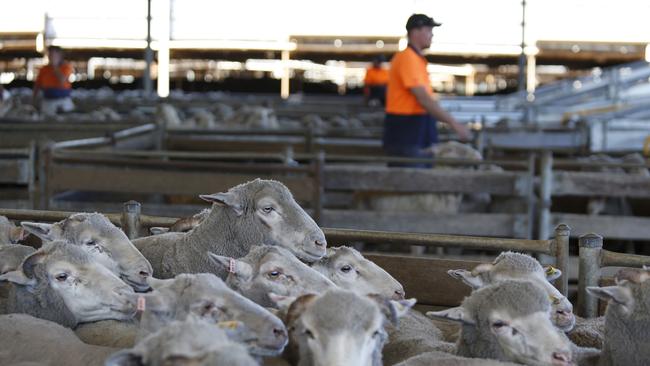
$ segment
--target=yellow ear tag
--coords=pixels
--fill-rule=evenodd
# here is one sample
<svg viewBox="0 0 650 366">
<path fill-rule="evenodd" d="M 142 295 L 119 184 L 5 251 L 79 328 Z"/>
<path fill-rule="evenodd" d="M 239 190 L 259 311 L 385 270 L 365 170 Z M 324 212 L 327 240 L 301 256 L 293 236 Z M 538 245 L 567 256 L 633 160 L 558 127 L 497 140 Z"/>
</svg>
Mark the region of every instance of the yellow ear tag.
<svg viewBox="0 0 650 366">
<path fill-rule="evenodd" d="M 217 326 L 223 329 L 228 329 L 233 330 L 237 329 L 240 325 L 241 323 L 237 321 L 223 321 L 225 322 L 221 322 L 217 323 Z"/>
</svg>

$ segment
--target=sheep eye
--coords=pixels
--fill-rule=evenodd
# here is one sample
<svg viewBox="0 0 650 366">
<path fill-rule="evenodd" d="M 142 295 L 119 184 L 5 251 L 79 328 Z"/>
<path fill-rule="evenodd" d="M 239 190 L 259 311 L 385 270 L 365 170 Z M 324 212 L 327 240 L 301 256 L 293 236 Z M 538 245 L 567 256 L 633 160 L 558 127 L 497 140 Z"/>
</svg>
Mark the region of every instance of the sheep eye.
<svg viewBox="0 0 650 366">
<path fill-rule="evenodd" d="M 353 268 L 349 265 L 345 265 L 343 266 L 342 266 L 340 270 L 345 273 L 347 273 L 351 271 L 352 269 Z"/>
<path fill-rule="evenodd" d="M 68 274 L 64 273 L 59 273 L 61 274 L 57 274 L 55 277 L 56 280 L 62 282 L 67 280 L 68 276 Z"/>
<path fill-rule="evenodd" d="M 507 325 L 506 324 L 506 323 L 502 321 L 497 321 L 492 324 L 492 326 L 495 328 L 501 328 Z"/>
<path fill-rule="evenodd" d="M 262 211 L 267 214 L 273 211 L 275 209 L 271 206 L 267 206 L 262 208 Z"/>
<path fill-rule="evenodd" d="M 278 277 L 279 277 L 280 273 L 279 271 L 275 270 L 274 271 L 270 271 L 268 274 L 269 277 L 274 279 Z"/>
<path fill-rule="evenodd" d="M 309 329 L 305 329 L 304 334 L 309 338 L 313 339 L 315 338 L 313 334 Z"/>
<path fill-rule="evenodd" d="M 90 246 L 94 246 L 96 243 L 96 241 L 91 239 L 92 240 L 88 240 L 85 244 L 85 245 Z"/>
</svg>

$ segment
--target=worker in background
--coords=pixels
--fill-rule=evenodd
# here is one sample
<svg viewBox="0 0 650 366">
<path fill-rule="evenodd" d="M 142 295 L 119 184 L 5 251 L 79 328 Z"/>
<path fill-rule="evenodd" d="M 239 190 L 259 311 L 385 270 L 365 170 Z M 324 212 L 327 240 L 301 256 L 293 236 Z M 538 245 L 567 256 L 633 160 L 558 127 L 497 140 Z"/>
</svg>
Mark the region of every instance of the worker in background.
<svg viewBox="0 0 650 366">
<path fill-rule="evenodd" d="M 383 64 L 386 60 L 384 55 L 379 55 L 374 58 L 371 66 L 367 68 L 364 80 L 364 95 L 366 104 L 373 105 L 385 105 L 386 95 L 386 88 L 388 81 L 388 70 L 383 67 Z"/>
<path fill-rule="evenodd" d="M 386 114 L 384 126 L 383 145 L 385 151 L 388 155 L 408 157 L 432 157 L 432 147 L 438 140 L 437 121 L 445 123 L 458 134 L 459 138 L 464 141 L 470 138 L 470 132 L 439 105 L 433 92 L 427 69 L 427 61 L 423 54 L 423 50 L 430 47 L 433 34 L 433 28 L 442 25 L 424 14 L 413 14 L 407 21 L 406 26 L 408 41 L 408 47 L 394 55 L 390 65 L 386 104 Z M 429 167 L 431 164 L 390 164 L 394 166 Z"/>
<path fill-rule="evenodd" d="M 64 54 L 62 49 L 57 46 L 50 46 L 48 49 L 48 64 L 42 67 L 39 72 L 33 87 L 33 100 L 34 106 L 38 108 L 37 103 L 39 92 L 42 91 L 43 97 L 40 108 L 42 115 L 52 115 L 62 112 L 68 112 L 74 110 L 74 105 L 71 98 L 71 84 L 69 79 L 73 72 L 72 66 L 68 63 L 64 61 Z"/>
</svg>

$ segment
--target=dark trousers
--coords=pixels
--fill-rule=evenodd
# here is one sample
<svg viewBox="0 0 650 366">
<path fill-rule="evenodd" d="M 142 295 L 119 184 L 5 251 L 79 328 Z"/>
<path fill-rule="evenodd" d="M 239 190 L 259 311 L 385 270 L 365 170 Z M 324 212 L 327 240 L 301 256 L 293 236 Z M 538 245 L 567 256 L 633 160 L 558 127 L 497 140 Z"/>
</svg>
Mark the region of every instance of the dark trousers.
<svg viewBox="0 0 650 366">
<path fill-rule="evenodd" d="M 392 156 L 419 158 L 429 158 L 433 155 L 422 151 L 438 141 L 437 128 L 437 123 L 435 119 L 428 115 L 404 115 L 386 114 L 384 125 L 383 144 L 383 148 L 386 154 Z M 432 163 L 389 163 L 389 166 L 424 168 L 432 168 Z"/>
</svg>

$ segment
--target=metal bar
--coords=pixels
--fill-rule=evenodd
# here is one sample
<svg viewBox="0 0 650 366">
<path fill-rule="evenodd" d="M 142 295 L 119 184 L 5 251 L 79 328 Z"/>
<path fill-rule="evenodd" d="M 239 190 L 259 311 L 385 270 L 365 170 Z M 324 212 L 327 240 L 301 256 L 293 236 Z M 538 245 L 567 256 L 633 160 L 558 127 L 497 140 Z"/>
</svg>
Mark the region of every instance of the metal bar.
<svg viewBox="0 0 650 366">
<path fill-rule="evenodd" d="M 60 221 L 78 212 L 66 211 L 33 210 L 13 209 L 8 209 L 0 208 L 0 215 L 5 216 L 10 219 L 15 220 L 28 220 L 50 222 Z M 142 227 L 161 226 L 172 226 L 179 218 L 157 216 L 141 215 L 140 218 L 140 224 Z M 120 226 L 122 225 L 122 213 L 102 213 L 114 224 Z"/>
<path fill-rule="evenodd" d="M 641 268 L 643 265 L 650 266 L 650 256 L 638 255 L 634 254 L 620 253 L 605 250 L 601 250 L 601 267 L 614 266 L 637 267 Z"/>
<path fill-rule="evenodd" d="M 562 271 L 562 275 L 555 281 L 555 285 L 564 296 L 568 296 L 569 264 L 569 247 L 570 227 L 565 224 L 560 224 L 555 229 L 555 237 L 553 242 L 555 243 L 555 249 L 556 267 Z"/>
<path fill-rule="evenodd" d="M 150 123 L 117 131 L 111 134 L 114 140 L 119 140 L 156 130 L 157 126 L 155 125 L 157 124 Z"/>
<path fill-rule="evenodd" d="M 324 157 L 325 155 L 323 151 L 320 151 L 317 155 L 313 162 L 315 187 L 314 185 L 313 211 L 314 219 L 317 224 L 321 224 L 323 216 L 323 207 L 324 185 Z"/>
<path fill-rule="evenodd" d="M 598 310 L 598 299 L 586 292 L 586 288 L 590 286 L 598 286 L 598 281 L 600 274 L 601 253 L 603 244 L 603 238 L 596 234 L 591 233 L 583 235 L 579 239 L 579 267 L 578 290 L 578 301 L 577 305 L 578 311 L 578 315 L 589 318 L 597 316 Z"/>
<path fill-rule="evenodd" d="M 528 187 L 526 204 L 527 206 L 527 218 L 528 218 L 526 230 L 527 232 L 526 239 L 532 239 L 534 234 L 535 212 L 535 205 L 536 201 L 535 192 L 535 186 L 534 182 L 535 180 L 536 158 L 536 154 L 531 152 L 529 155 L 528 164 Z"/>
<path fill-rule="evenodd" d="M 385 244 L 415 245 L 445 247 L 460 247 L 472 249 L 493 250 L 510 250 L 548 254 L 553 256 L 554 252 L 552 241 L 546 240 L 509 239 L 495 238 L 430 234 L 408 233 L 344 229 L 322 228 L 327 238 L 328 242 L 340 244 L 348 243 L 354 241 L 380 242 Z"/>
<path fill-rule="evenodd" d="M 140 203 L 132 200 L 125 203 L 124 202 L 121 220 L 121 224 L 122 228 L 125 233 L 130 239 L 134 239 L 139 237 L 141 227 L 140 223 L 141 205 Z"/>
<path fill-rule="evenodd" d="M 54 157 L 57 163 L 75 163 L 98 164 L 124 166 L 129 166 L 171 168 L 209 170 L 226 170 L 229 172 L 248 172 L 252 171 L 259 172 L 264 171 L 284 173 L 288 173 L 309 172 L 309 168 L 304 166 L 288 166 L 281 164 L 256 164 L 244 165 L 237 163 L 230 163 L 187 161 L 174 161 L 137 159 L 119 159 L 87 157 L 80 152 L 78 156 L 64 153 L 64 154 L 57 152 Z"/>
<path fill-rule="evenodd" d="M 112 143 L 112 139 L 109 137 L 96 137 L 92 138 L 88 138 L 75 140 L 63 141 L 54 143 L 53 148 L 58 149 L 77 147 L 87 147 L 94 146 L 109 145 Z"/>
</svg>

